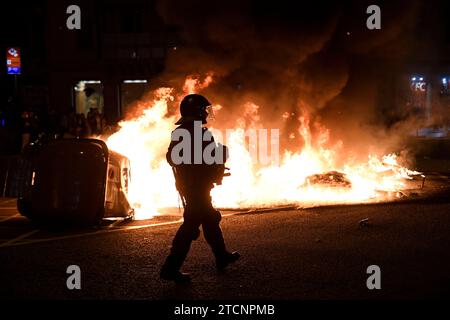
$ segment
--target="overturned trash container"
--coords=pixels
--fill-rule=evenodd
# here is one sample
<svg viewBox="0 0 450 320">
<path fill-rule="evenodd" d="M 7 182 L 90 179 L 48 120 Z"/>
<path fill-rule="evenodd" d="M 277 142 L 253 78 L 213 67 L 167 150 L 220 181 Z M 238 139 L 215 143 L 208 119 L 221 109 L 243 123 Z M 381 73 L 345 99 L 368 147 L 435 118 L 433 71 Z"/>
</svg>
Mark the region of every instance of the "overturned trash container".
<svg viewBox="0 0 450 320">
<path fill-rule="evenodd" d="M 105 218 L 130 218 L 134 217 L 134 211 L 128 200 L 128 186 L 130 179 L 130 164 L 128 158 L 108 149 L 103 141 L 95 139 L 63 139 L 55 140 L 30 148 L 25 156 L 28 169 L 24 170 L 26 176 L 22 190 L 18 198 L 18 208 L 20 213 L 32 220 L 53 223 L 94 224 L 98 224 Z"/>
</svg>

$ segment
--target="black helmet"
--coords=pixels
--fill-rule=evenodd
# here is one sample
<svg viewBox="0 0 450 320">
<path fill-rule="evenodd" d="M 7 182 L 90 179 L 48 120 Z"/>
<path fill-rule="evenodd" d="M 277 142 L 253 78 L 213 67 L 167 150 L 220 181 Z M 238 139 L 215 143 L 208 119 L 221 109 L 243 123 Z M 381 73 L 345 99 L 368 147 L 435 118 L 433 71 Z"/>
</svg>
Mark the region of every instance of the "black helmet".
<svg viewBox="0 0 450 320">
<path fill-rule="evenodd" d="M 203 96 L 199 94 L 189 94 L 183 98 L 180 104 L 180 112 L 182 117 L 175 124 L 180 124 L 188 120 L 200 120 L 206 108 L 212 104 Z"/>
</svg>

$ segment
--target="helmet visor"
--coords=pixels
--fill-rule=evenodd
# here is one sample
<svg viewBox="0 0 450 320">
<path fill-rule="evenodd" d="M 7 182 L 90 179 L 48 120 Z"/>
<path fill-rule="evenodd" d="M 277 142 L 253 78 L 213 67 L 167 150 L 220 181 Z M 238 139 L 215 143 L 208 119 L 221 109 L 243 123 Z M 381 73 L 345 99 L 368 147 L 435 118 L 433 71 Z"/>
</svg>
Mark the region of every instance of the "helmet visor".
<svg viewBox="0 0 450 320">
<path fill-rule="evenodd" d="M 216 120 L 216 117 L 213 106 L 211 105 L 210 105 L 205 108 L 207 109 L 205 109 L 208 114 L 207 119 L 208 122 L 212 122 Z"/>
</svg>

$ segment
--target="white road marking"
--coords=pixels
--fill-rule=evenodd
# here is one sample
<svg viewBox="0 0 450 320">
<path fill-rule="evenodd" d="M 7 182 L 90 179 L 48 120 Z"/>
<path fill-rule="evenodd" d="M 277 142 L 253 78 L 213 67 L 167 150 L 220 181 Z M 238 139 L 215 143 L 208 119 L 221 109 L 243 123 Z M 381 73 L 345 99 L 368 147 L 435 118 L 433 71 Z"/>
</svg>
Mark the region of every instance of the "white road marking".
<svg viewBox="0 0 450 320">
<path fill-rule="evenodd" d="M 17 241 L 24 239 L 40 231 L 40 230 L 37 229 L 30 232 L 24 234 L 20 236 L 10 240 L 4 243 L 0 244 L 0 247 L 5 247 L 10 246 L 16 244 Z"/>
<path fill-rule="evenodd" d="M 118 227 L 114 226 L 116 223 L 123 222 L 120 220 L 114 223 L 110 226 L 106 228 L 97 231 L 56 237 L 17 242 L 19 240 L 25 238 L 28 234 L 25 235 L 7 242 L 0 245 L 0 248 L 5 247 L 25 245 L 46 242 L 57 240 L 69 239 L 85 237 L 100 234 L 116 232 L 141 229 L 167 225 L 177 224 L 181 223 L 184 219 L 179 219 L 179 220 L 167 222 L 158 223 L 141 225 L 135 226 L 128 226 Z M 235 212 L 227 214 L 222 214 L 222 217 L 232 216 L 241 214 L 248 211 L 241 212 Z M 31 235 L 40 230 L 36 230 L 36 231 L 30 234 Z"/>
<path fill-rule="evenodd" d="M 16 214 L 0 219 L 0 223 L 14 218 L 18 216 L 20 216 L 20 214 Z"/>
<path fill-rule="evenodd" d="M 46 242 L 50 241 L 67 239 L 78 238 L 101 234 L 105 233 L 109 233 L 123 231 L 140 229 L 145 228 L 154 227 L 164 225 L 176 224 L 182 222 L 182 220 L 160 223 L 138 226 L 118 227 L 110 229 L 103 229 L 98 231 L 83 233 L 64 236 L 47 238 L 20 242 L 20 243 L 15 242 L 9 243 L 11 242 L 5 243 L 0 245 L 0 247 L 18 246 L 23 245 Z"/>
<path fill-rule="evenodd" d="M 5 200 L 0 202 L 0 205 L 2 205 L 12 202 L 16 201 L 18 200 L 14 198 L 12 199 Z"/>
</svg>

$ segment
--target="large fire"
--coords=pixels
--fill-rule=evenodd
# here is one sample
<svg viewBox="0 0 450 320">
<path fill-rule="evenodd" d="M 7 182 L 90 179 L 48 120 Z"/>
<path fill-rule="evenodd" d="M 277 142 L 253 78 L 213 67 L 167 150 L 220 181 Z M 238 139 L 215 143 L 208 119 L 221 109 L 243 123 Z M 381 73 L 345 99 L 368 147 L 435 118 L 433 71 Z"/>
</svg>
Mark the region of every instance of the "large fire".
<svg viewBox="0 0 450 320">
<path fill-rule="evenodd" d="M 241 130 L 235 130 L 226 135 L 226 141 L 220 141 L 229 147 L 230 156 L 227 165 L 231 171 L 231 176 L 223 178 L 223 184 L 215 187 L 212 192 L 213 202 L 219 208 L 250 208 L 292 204 L 300 206 L 308 206 L 341 203 L 353 203 L 386 200 L 386 195 L 405 188 L 405 181 L 418 173 L 407 169 L 399 165 L 395 153 L 380 157 L 369 154 L 365 163 L 356 163 L 349 161 L 344 165 L 338 166 L 339 144 L 333 147 L 325 147 L 328 137 L 328 130 L 322 129 L 317 142 L 312 140 L 308 118 L 304 116 L 300 119 L 300 126 L 296 133 L 304 139 L 304 145 L 296 152 L 285 152 L 279 156 L 279 164 L 268 163 L 264 165 L 253 162 L 249 146 Z M 169 115 L 168 104 L 175 99 L 174 88 L 160 88 L 154 92 L 155 99 L 141 105 L 144 110 L 141 115 L 131 120 L 120 122 L 120 129 L 106 140 L 108 147 L 128 157 L 131 162 L 131 182 L 129 186 L 129 199 L 136 210 L 136 219 L 144 219 L 160 214 L 163 208 L 180 206 L 172 172 L 165 158 L 168 145 L 178 115 Z M 237 120 L 237 129 L 246 129 L 250 126 L 258 126 L 258 106 L 250 102 L 244 106 L 242 118 Z M 191 76 L 187 78 L 184 87 L 184 94 L 198 91 L 212 83 L 212 78 L 209 74 L 202 83 Z M 215 112 L 221 112 L 222 106 L 214 106 Z M 288 114 L 280 117 L 288 118 Z"/>
</svg>

